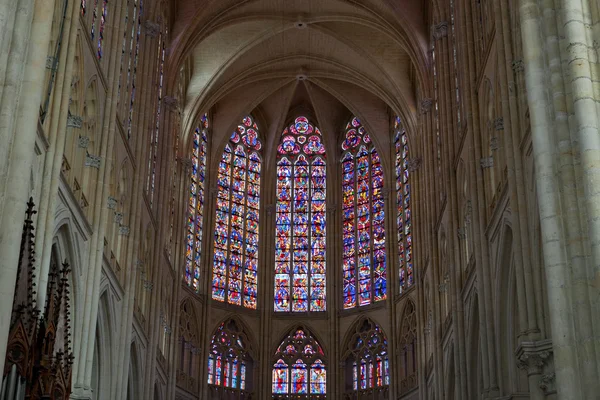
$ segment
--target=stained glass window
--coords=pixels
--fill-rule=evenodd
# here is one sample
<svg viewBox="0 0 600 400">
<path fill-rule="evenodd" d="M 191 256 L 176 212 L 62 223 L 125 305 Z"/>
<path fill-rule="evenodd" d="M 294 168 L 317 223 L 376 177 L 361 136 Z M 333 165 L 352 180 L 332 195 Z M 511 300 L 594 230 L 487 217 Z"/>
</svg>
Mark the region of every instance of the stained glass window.
<svg viewBox="0 0 600 400">
<path fill-rule="evenodd" d="M 134 2 L 134 11 L 132 27 L 132 36 L 130 44 L 130 54 L 128 68 L 127 82 L 129 87 L 129 81 L 131 80 L 130 94 L 127 125 L 127 139 L 131 138 L 132 127 L 134 108 L 135 99 L 137 66 L 139 57 L 140 39 L 143 11 L 143 0 L 139 0 L 138 7 L 135 7 L 136 3 Z M 135 31 L 135 52 L 133 46 L 133 37 Z M 136 11 L 137 13 L 137 27 L 136 24 Z"/>
<path fill-rule="evenodd" d="M 162 31 L 159 35 L 158 48 L 158 90 L 157 107 L 155 119 L 156 119 L 153 135 L 151 136 L 150 151 L 150 155 L 148 161 L 148 170 L 149 172 L 147 186 L 147 191 L 151 208 L 154 204 L 154 198 L 157 162 L 159 136 L 161 117 L 163 94 L 162 96 L 163 88 L 165 52 L 165 40 Z"/>
<path fill-rule="evenodd" d="M 252 363 L 252 359 L 249 352 L 248 339 L 235 320 L 230 320 L 220 325 L 212 338 L 208 359 L 208 384 L 210 385 L 239 390 L 247 390 L 248 374 L 251 369 Z"/>
<path fill-rule="evenodd" d="M 347 391 L 372 391 L 390 385 L 389 362 L 387 340 L 383 332 L 379 326 L 368 318 L 364 318 L 356 324 L 356 329 L 350 341 L 344 357 L 346 361 L 346 367 L 351 369 L 351 375 L 346 375 L 351 381 L 346 384 Z"/>
<path fill-rule="evenodd" d="M 193 139 L 191 159 L 192 163 L 190 193 L 188 208 L 188 215 L 186 245 L 186 255 L 185 280 L 187 284 L 197 292 L 199 291 L 200 266 L 203 231 L 203 220 L 205 197 L 205 185 L 207 141 L 208 117 L 204 115 L 201 122 L 201 126 L 195 130 Z"/>
<path fill-rule="evenodd" d="M 85 16 L 86 12 L 86 0 L 81 0 L 80 5 L 80 10 L 81 16 Z"/>
<path fill-rule="evenodd" d="M 353 118 L 346 127 L 346 136 L 342 146 L 343 153 L 342 162 L 343 233 L 343 286 L 344 310 L 367 305 L 386 299 L 387 278 L 384 216 L 383 171 L 379 155 L 372 143 L 370 136 L 357 118 Z"/>
<path fill-rule="evenodd" d="M 407 134 L 399 117 L 396 117 L 394 129 L 395 133 L 396 173 L 397 213 L 398 244 L 399 248 L 399 287 L 400 293 L 404 292 L 414 284 L 412 253 L 412 230 L 411 207 L 411 187 L 409 179 L 409 147 Z"/>
<path fill-rule="evenodd" d="M 276 239 L 275 291 L 274 308 L 276 312 L 317 312 L 326 310 L 326 263 L 325 259 L 326 229 L 326 174 L 325 151 L 320 131 L 304 117 L 298 117 L 292 125 L 284 130 L 278 150 L 277 172 Z"/>
<path fill-rule="evenodd" d="M 314 399 L 324 399 L 326 392 L 326 366 L 324 360 L 325 356 L 323 350 L 317 341 L 306 329 L 299 328 L 293 330 L 283 341 L 277 349 L 272 377 L 272 390 L 274 399 L 283 399 L 304 397 Z"/>
<path fill-rule="evenodd" d="M 217 184 L 218 188 L 215 229 L 212 292 L 212 299 L 252 309 L 257 309 L 257 280 L 258 258 L 261 161 L 259 152 L 263 146 L 258 136 L 258 127 L 251 116 L 247 116 L 233 133 L 223 152 L 218 170 Z"/>
<path fill-rule="evenodd" d="M 102 11 L 100 18 L 99 36 L 98 40 L 97 49 L 97 55 L 98 59 L 102 59 L 103 53 L 103 48 L 102 46 L 104 38 L 106 20 L 108 16 L 108 0 L 103 0 L 103 4 Z"/>
<path fill-rule="evenodd" d="M 98 0 L 94 0 L 94 6 L 92 14 L 91 25 L 91 38 L 92 40 L 95 38 L 96 28 L 95 26 L 97 17 L 98 9 Z"/>
</svg>

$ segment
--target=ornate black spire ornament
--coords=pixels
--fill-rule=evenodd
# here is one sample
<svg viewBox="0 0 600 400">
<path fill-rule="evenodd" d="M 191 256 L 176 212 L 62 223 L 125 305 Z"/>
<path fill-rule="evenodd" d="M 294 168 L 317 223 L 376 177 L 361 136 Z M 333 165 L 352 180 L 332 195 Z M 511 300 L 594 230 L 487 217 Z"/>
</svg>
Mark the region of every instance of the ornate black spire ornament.
<svg viewBox="0 0 600 400">
<path fill-rule="evenodd" d="M 66 262 L 62 264 L 62 268 L 53 262 L 50 272 L 44 314 L 40 317 L 41 313 L 35 301 L 34 265 L 35 259 L 33 225 L 32 217 L 35 213 L 33 199 L 29 198 L 23 230 L 8 345 L 2 384 L 0 388 L 0 400 L 30 399 L 66 400 L 70 397 L 73 356 L 71 351 L 70 330 L 69 266 Z"/>
</svg>

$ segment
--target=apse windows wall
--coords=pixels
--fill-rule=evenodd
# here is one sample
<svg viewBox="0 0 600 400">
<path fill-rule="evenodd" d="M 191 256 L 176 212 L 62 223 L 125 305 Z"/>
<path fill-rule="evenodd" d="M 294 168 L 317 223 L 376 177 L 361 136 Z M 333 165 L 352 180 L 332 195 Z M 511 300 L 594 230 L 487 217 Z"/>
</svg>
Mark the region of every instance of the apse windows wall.
<svg viewBox="0 0 600 400">
<path fill-rule="evenodd" d="M 412 229 L 411 206 L 411 187 L 409 179 L 409 152 L 408 137 L 406 132 L 399 117 L 396 117 L 394 124 L 395 140 L 394 138 L 396 157 L 396 174 L 397 220 L 399 255 L 399 289 L 401 294 L 411 287 L 414 283 L 412 255 Z"/>
<path fill-rule="evenodd" d="M 283 131 L 277 157 L 277 171 L 276 240 L 274 306 L 275 312 L 317 312 L 326 310 L 326 249 L 326 173 L 325 150 L 322 140 L 321 132 L 304 117 L 298 117 L 295 122 Z"/>
<path fill-rule="evenodd" d="M 253 365 L 252 359 L 250 355 L 248 340 L 238 323 L 234 320 L 230 320 L 220 325 L 212 338 L 208 359 L 208 384 L 217 387 L 247 391 L 251 390 L 251 376 Z"/>
<path fill-rule="evenodd" d="M 355 331 L 351 338 L 344 358 L 346 367 L 346 385 L 345 389 L 347 393 L 375 393 L 390 385 L 388 346 L 387 340 L 383 332 L 380 327 L 369 319 L 364 319 L 356 325 Z"/>
<path fill-rule="evenodd" d="M 343 287 L 344 309 L 351 309 L 358 306 L 365 306 L 386 299 L 387 278 L 386 265 L 383 186 L 383 171 L 379 155 L 372 143 L 370 136 L 357 118 L 353 118 L 347 125 L 345 139 L 342 145 L 343 154 L 342 161 L 343 225 Z"/>
<path fill-rule="evenodd" d="M 297 399 L 301 398 L 320 399 L 325 399 L 327 380 L 323 349 L 309 331 L 303 328 L 293 330 L 281 343 L 275 354 L 272 381 L 272 391 L 274 399 Z"/>
<path fill-rule="evenodd" d="M 217 183 L 218 189 L 215 230 L 212 291 L 212 299 L 251 309 L 257 309 L 257 283 L 259 223 L 261 159 L 259 155 L 262 145 L 258 135 L 258 126 L 251 117 L 247 116 L 233 133 L 223 152 L 219 166 Z"/>
<path fill-rule="evenodd" d="M 202 118 L 200 127 L 195 130 L 193 138 L 191 160 L 191 178 L 188 209 L 188 215 L 186 244 L 185 279 L 187 285 L 197 292 L 199 291 L 200 267 L 203 232 L 204 202 L 205 204 L 205 186 L 207 143 L 208 118 L 205 114 Z"/>
</svg>

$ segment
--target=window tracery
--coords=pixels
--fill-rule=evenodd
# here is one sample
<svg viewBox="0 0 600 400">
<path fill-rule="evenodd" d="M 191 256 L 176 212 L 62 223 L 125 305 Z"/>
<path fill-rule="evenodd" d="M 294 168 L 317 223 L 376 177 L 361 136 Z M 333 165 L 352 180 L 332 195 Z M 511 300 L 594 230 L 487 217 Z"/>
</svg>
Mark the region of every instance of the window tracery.
<svg viewBox="0 0 600 400">
<path fill-rule="evenodd" d="M 368 305 L 386 299 L 387 280 L 385 238 L 383 184 L 383 170 L 378 152 L 373 145 L 369 135 L 358 119 L 355 117 L 347 124 L 345 140 L 342 145 L 343 154 L 342 161 L 343 225 L 343 287 L 344 309 L 351 309 L 355 307 Z"/>
<path fill-rule="evenodd" d="M 245 334 L 239 325 L 235 320 L 230 319 L 219 326 L 212 338 L 208 359 L 208 384 L 214 387 L 218 387 L 232 389 L 242 391 L 251 391 L 251 376 L 253 363 L 250 352 L 249 341 Z"/>
<path fill-rule="evenodd" d="M 219 165 L 217 182 L 218 188 L 215 229 L 213 270 L 212 299 L 251 309 L 257 309 L 257 280 L 258 258 L 261 160 L 259 152 L 262 148 L 257 125 L 251 116 L 247 116 L 233 133 L 228 144 L 226 145 Z"/>
<path fill-rule="evenodd" d="M 275 354 L 272 381 L 272 388 L 273 398 L 278 400 L 287 399 L 324 399 L 327 391 L 327 382 L 325 356 L 322 348 L 309 331 L 303 328 L 298 328 L 291 331 L 289 335 L 282 341 Z"/>
<path fill-rule="evenodd" d="M 415 387 L 417 383 L 417 358 L 416 349 L 417 333 L 416 308 L 413 302 L 409 299 L 404 309 L 399 338 L 399 344 L 400 360 L 399 364 L 400 376 L 400 392 L 404 393 Z"/>
<path fill-rule="evenodd" d="M 390 383 L 388 345 L 385 335 L 380 327 L 368 318 L 365 318 L 357 323 L 355 331 L 351 338 L 344 358 L 346 363 L 346 368 L 351 371 L 351 375 L 347 374 L 346 391 L 355 395 L 350 397 L 352 397 L 368 394 L 372 394 L 379 399 L 378 394 L 386 393 Z"/>
<path fill-rule="evenodd" d="M 409 151 L 408 136 L 400 118 L 396 116 L 394 128 L 395 134 L 396 168 L 397 219 L 399 255 L 399 285 L 400 295 L 414 285 L 412 254 L 412 235 L 411 190 L 409 166 Z"/>
<path fill-rule="evenodd" d="M 208 119 L 205 113 L 201 120 L 201 125 L 195 130 L 192 144 L 191 167 L 191 177 L 190 192 L 188 206 L 188 215 L 186 245 L 185 274 L 185 281 L 194 291 L 199 292 L 200 267 L 203 233 L 205 193 L 206 157 L 208 144 L 207 139 Z"/>
<path fill-rule="evenodd" d="M 200 349 L 198 342 L 198 329 L 196 321 L 197 319 L 194 308 L 189 299 L 181 304 L 180 312 L 179 331 L 179 350 L 178 385 L 182 384 L 186 389 L 195 390 L 197 385 L 195 378 L 198 372 L 198 356 Z M 180 379 L 179 376 L 183 374 L 186 379 Z"/>
<path fill-rule="evenodd" d="M 311 124 L 306 117 L 298 117 L 282 134 L 281 143 L 278 148 L 277 175 L 275 290 L 274 308 L 276 312 L 317 312 L 326 311 L 326 172 L 325 149 L 319 129 Z"/>
</svg>

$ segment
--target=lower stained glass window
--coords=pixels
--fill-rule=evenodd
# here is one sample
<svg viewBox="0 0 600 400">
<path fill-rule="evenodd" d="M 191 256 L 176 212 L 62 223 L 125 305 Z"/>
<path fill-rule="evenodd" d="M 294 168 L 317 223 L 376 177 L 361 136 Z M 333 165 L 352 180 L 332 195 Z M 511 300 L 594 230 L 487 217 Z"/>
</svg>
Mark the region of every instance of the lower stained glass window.
<svg viewBox="0 0 600 400">
<path fill-rule="evenodd" d="M 252 362 L 247 345 L 248 340 L 236 321 L 230 320 L 221 324 L 213 336 L 208 357 L 208 384 L 231 389 L 246 390 L 247 374 L 251 367 Z"/>
<path fill-rule="evenodd" d="M 346 390 L 355 392 L 366 391 L 371 391 L 386 387 L 390 385 L 389 366 L 389 361 L 387 345 L 387 340 L 383 332 L 379 326 L 368 318 L 365 318 L 357 323 L 356 328 L 345 354 L 346 367 L 351 369 L 351 375 L 345 375 L 350 377 L 351 381 L 346 383 Z"/>
<path fill-rule="evenodd" d="M 303 398 L 308 399 L 324 399 L 327 389 L 326 366 L 324 360 L 324 352 L 316 340 L 306 329 L 300 328 L 294 330 L 283 341 L 277 350 L 275 357 L 276 361 L 273 366 L 272 383 L 273 399 L 279 399 Z"/>
</svg>

